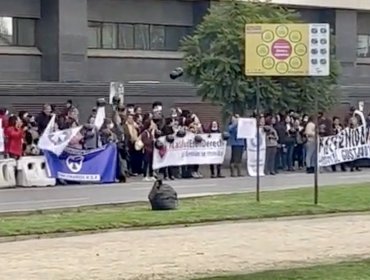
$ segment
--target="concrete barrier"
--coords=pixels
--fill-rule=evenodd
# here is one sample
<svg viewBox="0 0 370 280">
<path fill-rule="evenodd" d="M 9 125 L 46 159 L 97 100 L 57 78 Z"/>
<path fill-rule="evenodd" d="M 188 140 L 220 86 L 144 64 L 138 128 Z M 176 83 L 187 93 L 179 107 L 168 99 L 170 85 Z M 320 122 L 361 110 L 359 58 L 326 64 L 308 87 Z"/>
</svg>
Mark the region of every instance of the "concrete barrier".
<svg viewBox="0 0 370 280">
<path fill-rule="evenodd" d="M 17 177 L 17 185 L 25 187 L 34 187 L 53 186 L 56 184 L 56 180 L 53 178 L 49 178 L 48 175 L 45 159 L 43 156 L 31 156 L 29 157 L 23 157 L 18 160 L 17 165 L 18 172 Z"/>
<path fill-rule="evenodd" d="M 16 161 L 13 159 L 1 159 L 0 162 L 0 188 L 4 188 L 17 186 L 16 185 L 16 178 L 15 174 L 16 168 Z"/>
</svg>

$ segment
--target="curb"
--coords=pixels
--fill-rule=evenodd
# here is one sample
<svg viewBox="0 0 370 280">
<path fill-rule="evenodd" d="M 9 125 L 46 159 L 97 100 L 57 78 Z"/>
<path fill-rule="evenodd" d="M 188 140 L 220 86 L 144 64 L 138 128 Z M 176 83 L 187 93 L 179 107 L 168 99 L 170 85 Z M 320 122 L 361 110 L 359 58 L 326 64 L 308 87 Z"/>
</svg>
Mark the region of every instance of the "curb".
<svg viewBox="0 0 370 280">
<path fill-rule="evenodd" d="M 89 235 L 105 233 L 120 232 L 128 231 L 151 230 L 158 230 L 178 228 L 210 226 L 224 224 L 245 223 L 268 222 L 288 221 L 311 220 L 317 219 L 332 218 L 348 216 L 365 216 L 370 215 L 370 210 L 360 212 L 348 212 L 334 213 L 311 215 L 293 216 L 289 216 L 265 218 L 244 219 L 240 219 L 217 221 L 204 222 L 196 223 L 180 224 L 157 226 L 141 226 L 135 227 L 135 226 L 110 229 L 92 230 L 68 232 L 50 233 L 41 234 L 21 235 L 4 237 L 0 237 L 0 243 L 6 243 L 31 240 L 44 239 L 59 238 L 72 237 L 84 235 Z"/>
</svg>

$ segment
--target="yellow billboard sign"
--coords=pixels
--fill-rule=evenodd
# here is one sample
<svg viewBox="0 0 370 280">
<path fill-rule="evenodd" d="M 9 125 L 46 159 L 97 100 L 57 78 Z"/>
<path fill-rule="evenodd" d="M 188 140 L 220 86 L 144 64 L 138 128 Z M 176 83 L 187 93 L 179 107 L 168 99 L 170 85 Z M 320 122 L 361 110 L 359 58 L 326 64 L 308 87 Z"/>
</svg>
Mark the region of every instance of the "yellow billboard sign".
<svg viewBox="0 0 370 280">
<path fill-rule="evenodd" d="M 328 76 L 330 72 L 330 29 L 328 24 L 247 24 L 245 30 L 245 74 L 248 76 Z"/>
</svg>

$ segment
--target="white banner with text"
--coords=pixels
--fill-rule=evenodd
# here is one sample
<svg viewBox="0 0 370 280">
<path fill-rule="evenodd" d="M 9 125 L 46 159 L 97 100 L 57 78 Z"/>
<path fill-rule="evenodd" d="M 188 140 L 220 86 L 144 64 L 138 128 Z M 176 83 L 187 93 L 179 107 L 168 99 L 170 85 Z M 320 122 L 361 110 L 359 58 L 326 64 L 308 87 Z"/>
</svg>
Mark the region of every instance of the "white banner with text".
<svg viewBox="0 0 370 280">
<path fill-rule="evenodd" d="M 362 126 L 355 129 L 346 128 L 342 131 L 336 135 L 325 137 L 320 137 L 319 144 L 319 154 L 318 161 L 320 167 L 330 166 L 359 159 L 370 158 L 370 144 L 367 130 L 365 126 Z"/>
<path fill-rule="evenodd" d="M 195 135 L 188 132 L 185 137 L 181 138 L 176 137 L 173 143 L 166 142 L 165 137 L 158 138 L 166 144 L 162 150 L 154 149 L 153 158 L 153 169 L 159 169 L 165 167 L 172 166 L 193 165 L 216 164 L 221 164 L 223 163 L 226 151 L 226 141 L 224 141 L 221 133 L 209 134 L 199 134 L 203 139 L 203 141 L 197 144 L 194 139 Z"/>
<path fill-rule="evenodd" d="M 254 177 L 258 176 L 257 175 L 257 152 L 258 148 L 257 142 L 257 133 L 254 138 L 250 139 L 247 139 L 247 167 L 248 175 Z M 265 132 L 261 129 L 260 131 L 259 148 L 260 155 L 259 156 L 259 175 L 261 176 L 265 176 L 264 171 L 265 167 L 266 155 L 266 136 Z"/>
</svg>

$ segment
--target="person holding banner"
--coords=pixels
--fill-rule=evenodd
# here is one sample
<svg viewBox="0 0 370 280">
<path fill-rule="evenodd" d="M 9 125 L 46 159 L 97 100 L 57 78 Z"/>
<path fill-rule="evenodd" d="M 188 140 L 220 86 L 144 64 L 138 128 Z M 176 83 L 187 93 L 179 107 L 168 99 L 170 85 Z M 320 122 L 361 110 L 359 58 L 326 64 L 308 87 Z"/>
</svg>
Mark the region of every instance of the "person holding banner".
<svg viewBox="0 0 370 280">
<path fill-rule="evenodd" d="M 315 172 L 316 164 L 316 149 L 317 151 L 315 139 L 316 135 L 316 126 L 314 120 L 315 119 L 311 116 L 309 119 L 305 129 L 305 135 L 307 140 L 305 145 L 306 151 L 306 163 L 307 173 L 312 174 Z"/>
<path fill-rule="evenodd" d="M 358 122 L 358 118 L 354 115 L 349 121 L 349 125 L 350 129 L 357 129 L 359 126 Z M 349 163 L 351 173 L 352 172 L 357 171 L 361 171 L 359 166 L 358 165 L 358 160 L 354 160 Z"/>
<path fill-rule="evenodd" d="M 161 131 L 162 131 L 162 136 L 164 136 L 173 135 L 175 132 L 173 128 L 173 122 L 172 118 L 166 118 L 165 121 L 165 123 Z M 159 172 L 163 175 L 163 179 L 165 180 L 169 179 L 171 180 L 175 180 L 174 173 L 174 169 L 175 171 L 176 167 L 168 166 L 166 167 L 161 168 Z"/>
<path fill-rule="evenodd" d="M 339 134 L 343 129 L 343 126 L 341 125 L 339 117 L 333 117 L 333 135 Z M 347 172 L 345 163 L 341 163 L 340 165 L 342 173 L 343 172 Z M 332 165 L 331 167 L 333 172 L 335 172 L 337 171 L 336 166 L 337 165 Z"/>
<path fill-rule="evenodd" d="M 211 178 L 224 178 L 224 177 L 221 172 L 221 164 L 215 165 L 211 164 L 213 165 L 210 165 Z M 212 121 L 210 125 L 208 131 L 208 133 L 212 134 L 213 133 L 221 133 L 221 131 L 219 127 L 219 125 L 217 121 Z M 215 172 L 215 166 L 216 168 L 217 175 Z"/>
<path fill-rule="evenodd" d="M 242 157 L 245 150 L 246 145 L 245 144 L 245 139 L 238 139 L 237 136 L 237 130 L 239 115 L 234 115 L 231 119 L 228 129 L 230 136 L 231 153 L 230 168 L 231 177 L 240 176 L 242 176 L 241 169 Z M 236 175 L 235 173 L 236 170 Z"/>
<path fill-rule="evenodd" d="M 153 167 L 153 161 L 154 139 L 154 127 L 153 127 L 151 119 L 146 119 L 148 120 L 144 121 L 143 127 L 143 131 L 140 136 L 144 146 L 143 153 L 144 151 L 144 157 L 143 176 L 144 176 L 143 180 L 146 181 L 155 181 Z"/>
</svg>

